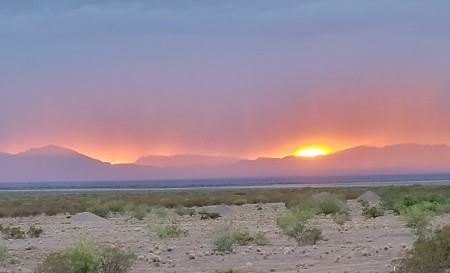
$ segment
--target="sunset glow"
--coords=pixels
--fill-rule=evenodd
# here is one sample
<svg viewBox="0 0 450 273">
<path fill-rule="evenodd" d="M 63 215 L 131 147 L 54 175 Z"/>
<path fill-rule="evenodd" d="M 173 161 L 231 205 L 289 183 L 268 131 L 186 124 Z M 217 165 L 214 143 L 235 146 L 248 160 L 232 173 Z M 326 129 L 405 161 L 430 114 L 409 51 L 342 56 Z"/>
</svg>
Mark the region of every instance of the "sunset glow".
<svg viewBox="0 0 450 273">
<path fill-rule="evenodd" d="M 450 2 L 444 1 L 431 5 L 423 1 L 347 1 L 343 4 L 335 1 L 205 1 L 112 1 L 10 1 L 0 6 L 0 36 L 2 40 L 0 55 L 0 152 L 15 153 L 51 144 L 66 147 L 100 160 L 115 163 L 131 163 L 143 156 L 184 154 L 217 155 L 244 158 L 299 156 L 312 157 L 326 154 L 330 151 L 314 144 L 330 143 L 334 151 L 361 145 L 382 146 L 400 143 L 450 144 L 450 82 L 447 74 L 450 69 L 450 40 L 448 31 Z"/>
<path fill-rule="evenodd" d="M 299 149 L 296 153 L 296 156 L 301 157 L 314 157 L 326 155 L 330 153 L 330 149 L 324 146 L 306 146 L 308 147 L 303 147 Z"/>
</svg>

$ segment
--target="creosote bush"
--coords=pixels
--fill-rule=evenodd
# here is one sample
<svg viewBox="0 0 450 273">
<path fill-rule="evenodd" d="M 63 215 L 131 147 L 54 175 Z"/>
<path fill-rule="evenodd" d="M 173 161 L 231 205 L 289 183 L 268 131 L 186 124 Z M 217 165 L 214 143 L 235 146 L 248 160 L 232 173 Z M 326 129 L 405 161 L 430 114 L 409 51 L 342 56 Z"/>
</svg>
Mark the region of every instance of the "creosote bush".
<svg viewBox="0 0 450 273">
<path fill-rule="evenodd" d="M 9 258 L 8 250 L 7 249 L 4 245 L 0 245 L 0 265 L 1 267 L 5 267 L 7 265 Z"/>
<path fill-rule="evenodd" d="M 333 221 L 337 223 L 337 224 L 342 226 L 344 223 L 351 220 L 351 216 L 349 212 L 345 211 L 339 211 L 341 212 L 333 213 L 332 216 Z"/>
<path fill-rule="evenodd" d="M 395 272 L 404 273 L 435 273 L 446 272 L 450 267 L 450 224 L 440 229 L 435 231 L 433 235 L 428 237 L 422 236 L 417 239 L 412 248 L 400 262 L 399 266 Z"/>
<path fill-rule="evenodd" d="M 253 241 L 254 237 L 250 235 L 249 231 L 245 229 L 233 227 L 230 223 L 226 223 L 222 228 L 217 231 L 217 236 L 213 239 L 214 250 L 224 252 L 233 250 L 234 245 L 247 245 Z"/>
<path fill-rule="evenodd" d="M 188 215 L 191 216 L 195 215 L 197 213 L 195 209 L 193 208 L 189 208 L 181 206 L 177 206 L 179 207 L 175 207 L 174 211 L 177 215 L 182 216 Z"/>
<path fill-rule="evenodd" d="M 292 210 L 280 215 L 277 219 L 277 225 L 280 227 L 284 234 L 292 238 L 299 244 L 315 244 L 317 241 L 322 239 L 322 232 L 321 228 L 313 225 L 312 221 L 311 221 L 315 214 L 311 211 L 297 210 L 292 211 Z"/>
<path fill-rule="evenodd" d="M 383 208 L 380 207 L 375 205 L 373 206 L 368 205 L 363 207 L 362 214 L 366 219 L 371 218 L 376 218 L 384 215 L 385 212 Z"/>
<path fill-rule="evenodd" d="M 147 215 L 148 211 L 148 207 L 141 205 L 137 205 L 139 206 L 133 206 L 131 213 L 132 217 L 139 220 L 143 220 L 146 215 Z"/>
<path fill-rule="evenodd" d="M 117 273 L 126 273 L 133 263 L 135 258 L 134 254 L 125 252 L 116 247 L 111 247 L 99 246 L 86 239 L 82 239 L 74 245 L 67 248 L 65 250 L 53 252 L 46 256 L 34 272 L 37 273 Z"/>
<path fill-rule="evenodd" d="M 33 225 L 31 227 L 30 225 L 28 232 L 27 230 L 27 235 L 31 238 L 39 238 L 43 232 L 44 231 L 40 228 L 36 227 Z"/>
<path fill-rule="evenodd" d="M 186 234 L 186 231 L 181 230 L 177 225 L 173 224 L 158 224 L 149 228 L 150 234 L 154 234 L 157 238 L 163 239 L 176 238 L 183 234 Z"/>
<path fill-rule="evenodd" d="M 415 234 L 419 235 L 423 235 L 427 229 L 428 225 L 429 226 L 432 214 L 431 212 L 424 210 L 419 206 L 413 206 L 404 210 L 400 213 L 400 217 L 406 222 L 406 226 L 410 228 L 414 231 Z"/>
<path fill-rule="evenodd" d="M 253 240 L 255 244 L 259 246 L 263 246 L 269 244 L 269 240 L 267 238 L 265 233 L 263 232 L 257 232 Z"/>
<path fill-rule="evenodd" d="M 3 238 L 8 239 L 24 239 L 25 237 L 25 231 L 22 230 L 21 227 L 11 227 L 9 226 L 5 228 L 1 227 L 0 229 L 3 235 Z"/>
</svg>

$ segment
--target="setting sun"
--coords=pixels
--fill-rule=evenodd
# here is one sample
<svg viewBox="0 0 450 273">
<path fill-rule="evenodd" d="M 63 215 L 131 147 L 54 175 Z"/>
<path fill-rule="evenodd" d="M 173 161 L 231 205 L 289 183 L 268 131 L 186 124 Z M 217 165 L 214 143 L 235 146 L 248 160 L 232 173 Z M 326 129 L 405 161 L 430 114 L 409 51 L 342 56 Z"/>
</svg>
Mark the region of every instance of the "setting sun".
<svg viewBox="0 0 450 273">
<path fill-rule="evenodd" d="M 313 157 L 322 156 L 330 153 L 330 149 L 326 147 L 322 146 L 315 145 L 313 146 L 308 146 L 300 148 L 295 154 L 296 156 L 301 157 Z"/>
</svg>

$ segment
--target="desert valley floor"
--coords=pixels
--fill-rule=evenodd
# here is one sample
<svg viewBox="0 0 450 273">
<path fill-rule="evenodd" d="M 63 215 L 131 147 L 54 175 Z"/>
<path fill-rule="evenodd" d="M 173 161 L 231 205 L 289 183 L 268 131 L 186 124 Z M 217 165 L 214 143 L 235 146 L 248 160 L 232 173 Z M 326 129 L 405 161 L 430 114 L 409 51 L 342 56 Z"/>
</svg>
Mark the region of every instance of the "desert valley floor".
<svg viewBox="0 0 450 273">
<path fill-rule="evenodd" d="M 281 234 L 276 224 L 276 216 L 287 210 L 283 203 L 255 204 L 247 204 L 240 206 L 227 206 L 223 205 L 208 207 L 212 211 L 219 211 L 223 216 L 217 219 L 201 220 L 199 216 L 179 216 L 167 209 L 167 217 L 176 222 L 181 229 L 188 232 L 179 238 L 161 240 L 149 234 L 149 226 L 162 221 L 161 217 L 151 212 L 142 220 L 137 220 L 125 215 L 119 215 L 104 219 L 87 213 L 83 213 L 70 218 L 66 215 L 25 217 L 21 218 L 6 218 L 0 219 L 2 225 L 20 226 L 25 229 L 32 225 L 42 228 L 44 232 L 39 239 L 0 239 L 0 243 L 6 246 L 9 252 L 19 262 L 0 269 L 0 272 L 32 272 L 44 255 L 50 251 L 62 249 L 85 236 L 99 243 L 119 245 L 136 254 L 138 258 L 130 271 L 131 273 L 148 272 L 175 273 L 214 272 L 214 270 L 227 268 L 242 269 L 250 273 L 276 272 L 281 273 L 314 272 L 390 272 L 394 270 L 392 262 L 401 257 L 405 250 L 410 248 L 415 238 L 413 234 L 398 217 L 389 212 L 379 218 L 365 219 L 361 214 L 361 205 L 353 200 L 349 200 L 348 205 L 351 210 L 352 220 L 339 227 L 329 216 L 322 216 L 318 220 L 323 230 L 324 239 L 315 245 L 298 246 L 296 242 Z M 262 246 L 252 245 L 236 246 L 232 253 L 213 253 L 213 239 L 218 229 L 229 222 L 234 226 L 246 228 L 252 233 L 260 231 L 265 232 L 270 244 Z M 433 218 L 433 226 L 438 227 L 450 222 L 450 215 L 445 214 Z"/>
</svg>

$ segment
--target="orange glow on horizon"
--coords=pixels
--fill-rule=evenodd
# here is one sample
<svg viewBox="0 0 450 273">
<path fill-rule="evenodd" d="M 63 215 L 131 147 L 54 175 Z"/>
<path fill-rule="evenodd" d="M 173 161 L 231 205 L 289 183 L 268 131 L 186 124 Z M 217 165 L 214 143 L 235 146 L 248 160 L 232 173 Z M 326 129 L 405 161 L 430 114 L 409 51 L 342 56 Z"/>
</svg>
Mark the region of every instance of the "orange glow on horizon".
<svg viewBox="0 0 450 273">
<path fill-rule="evenodd" d="M 308 145 L 310 146 L 305 146 L 300 148 L 296 151 L 295 156 L 300 157 L 305 157 L 312 158 L 314 157 L 326 155 L 332 152 L 330 148 L 323 145 Z"/>
</svg>

